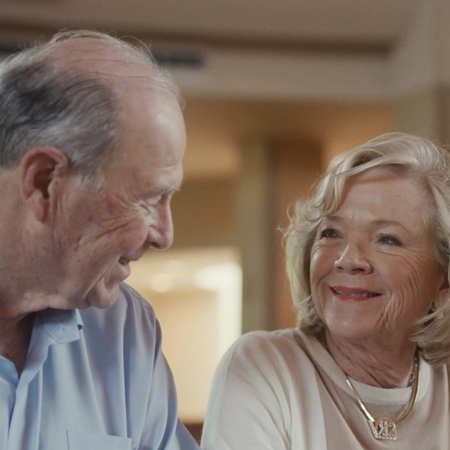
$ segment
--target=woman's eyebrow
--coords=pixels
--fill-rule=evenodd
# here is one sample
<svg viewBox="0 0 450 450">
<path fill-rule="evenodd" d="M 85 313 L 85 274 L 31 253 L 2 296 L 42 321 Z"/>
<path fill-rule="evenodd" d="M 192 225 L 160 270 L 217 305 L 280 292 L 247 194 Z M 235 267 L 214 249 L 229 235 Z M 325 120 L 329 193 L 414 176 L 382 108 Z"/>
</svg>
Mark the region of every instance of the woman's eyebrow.
<svg viewBox="0 0 450 450">
<path fill-rule="evenodd" d="M 378 227 L 385 226 L 391 226 L 391 225 L 400 227 L 410 234 L 411 234 L 411 232 L 405 225 L 400 222 L 394 220 L 384 219 L 379 219 L 374 221 L 373 220 L 374 225 Z"/>
<path fill-rule="evenodd" d="M 408 234 L 411 234 L 411 232 L 405 225 L 400 222 L 395 220 L 385 219 L 377 219 L 371 222 L 375 227 L 392 226 L 396 226 L 400 227 L 405 230 Z M 322 222 L 340 223 L 344 222 L 340 216 L 336 215 L 329 215 L 331 216 L 327 216 L 323 217 Z"/>
<path fill-rule="evenodd" d="M 331 215 L 329 216 L 324 216 L 321 221 L 322 222 L 326 222 L 324 221 L 331 222 L 342 222 L 342 218 L 340 216 L 336 215 Z"/>
</svg>

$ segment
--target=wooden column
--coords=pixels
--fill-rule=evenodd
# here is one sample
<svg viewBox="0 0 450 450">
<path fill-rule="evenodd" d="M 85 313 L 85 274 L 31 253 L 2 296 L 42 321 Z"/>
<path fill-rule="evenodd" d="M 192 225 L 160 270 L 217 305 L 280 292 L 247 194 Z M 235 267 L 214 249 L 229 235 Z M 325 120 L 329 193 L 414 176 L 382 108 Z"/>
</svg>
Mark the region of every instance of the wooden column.
<svg viewBox="0 0 450 450">
<path fill-rule="evenodd" d="M 270 142 L 261 140 L 247 143 L 244 147 L 242 153 L 241 174 L 238 185 L 237 206 L 239 246 L 241 253 L 241 260 L 243 272 L 243 296 L 242 327 L 243 333 L 259 329 L 272 329 L 274 324 L 272 307 L 273 289 L 273 240 L 275 225 L 273 210 L 273 173 L 272 148 Z"/>
<path fill-rule="evenodd" d="M 321 173 L 321 162 L 322 150 L 320 144 L 306 140 L 298 139 L 294 140 L 279 141 L 275 154 L 276 168 L 275 178 L 276 182 L 275 196 L 276 212 L 279 228 L 284 229 L 289 225 L 288 212 L 289 207 L 293 211 L 293 205 L 297 200 L 306 198 L 311 188 L 317 180 Z M 276 246 L 274 292 L 274 327 L 278 329 L 296 326 L 296 312 L 293 307 L 285 266 L 285 253 L 282 244 L 282 234 L 281 230 L 277 233 Z"/>
</svg>

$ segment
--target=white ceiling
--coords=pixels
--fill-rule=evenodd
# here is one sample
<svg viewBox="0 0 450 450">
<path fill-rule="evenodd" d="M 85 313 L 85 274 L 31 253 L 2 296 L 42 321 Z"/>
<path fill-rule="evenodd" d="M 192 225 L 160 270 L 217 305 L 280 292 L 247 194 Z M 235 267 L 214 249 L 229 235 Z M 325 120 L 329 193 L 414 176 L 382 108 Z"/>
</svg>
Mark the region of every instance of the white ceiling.
<svg viewBox="0 0 450 450">
<path fill-rule="evenodd" d="M 44 40 L 62 28 L 90 28 L 109 32 L 114 30 L 119 37 L 133 36 L 150 45 L 153 52 L 172 46 L 170 52 L 178 54 L 190 48 L 201 54 L 201 65 L 198 69 L 182 66 L 166 67 L 172 72 L 184 95 L 192 96 L 278 100 L 335 101 L 385 101 L 391 94 L 389 55 L 398 40 L 410 27 L 414 28 L 422 3 L 430 0 L 0 0 L 0 48 L 9 49 L 23 43 Z"/>
<path fill-rule="evenodd" d="M 10 46 L 40 38 L 47 38 L 60 28 L 92 28 L 104 31 L 116 31 L 119 37 L 134 36 L 152 44 L 152 50 L 173 45 L 177 51 L 190 47 L 201 52 L 203 63 L 200 69 L 169 68 L 187 98 L 263 100 L 269 101 L 388 104 L 392 95 L 392 68 L 389 54 L 398 39 L 414 26 L 423 3 L 430 0 L 0 0 L 0 46 Z M 197 151 L 197 160 L 204 163 L 205 155 Z M 216 166 L 221 165 L 220 158 L 215 157 Z M 195 149 L 190 149 L 190 155 L 196 155 Z"/>
<path fill-rule="evenodd" d="M 2 28 L 33 28 L 90 27 L 129 33 L 181 38 L 185 36 L 203 39 L 226 39 L 296 44 L 311 43 L 389 45 L 407 29 L 423 0 L 0 0 L 0 40 L 2 35 Z"/>
</svg>

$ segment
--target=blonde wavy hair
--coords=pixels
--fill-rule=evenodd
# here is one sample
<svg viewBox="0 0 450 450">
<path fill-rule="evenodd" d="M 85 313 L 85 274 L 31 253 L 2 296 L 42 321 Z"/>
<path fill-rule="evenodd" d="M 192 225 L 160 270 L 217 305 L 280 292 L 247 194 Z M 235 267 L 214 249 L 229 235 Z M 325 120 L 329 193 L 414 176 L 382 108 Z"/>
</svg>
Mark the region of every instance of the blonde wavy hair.
<svg viewBox="0 0 450 450">
<path fill-rule="evenodd" d="M 450 155 L 447 150 L 432 142 L 421 137 L 400 133 L 390 133 L 378 137 L 333 159 L 325 175 L 320 180 L 309 199 L 297 202 L 290 224 L 284 235 L 285 242 L 287 270 L 294 304 L 298 311 L 298 327 L 306 332 L 317 334 L 325 328 L 316 310 L 311 296 L 310 277 L 310 254 L 319 224 L 322 218 L 336 211 L 341 201 L 346 180 L 351 177 L 375 167 L 384 167 L 394 171 L 400 176 L 412 177 L 422 183 L 430 192 L 434 201 L 429 211 L 420 211 L 435 238 L 435 252 L 437 261 L 449 274 L 450 250 Z M 438 365 L 450 362 L 450 297 L 444 304 L 438 306 L 430 299 L 430 313 L 421 319 L 421 331 L 410 337 L 421 347 L 423 356 L 430 364 Z"/>
</svg>

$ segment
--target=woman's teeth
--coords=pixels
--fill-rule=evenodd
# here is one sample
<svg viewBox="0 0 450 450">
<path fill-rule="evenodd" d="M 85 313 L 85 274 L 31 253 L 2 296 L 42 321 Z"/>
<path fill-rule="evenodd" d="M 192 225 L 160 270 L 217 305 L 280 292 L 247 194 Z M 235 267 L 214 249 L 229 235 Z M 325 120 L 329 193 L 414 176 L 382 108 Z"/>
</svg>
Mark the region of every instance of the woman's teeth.
<svg viewBox="0 0 450 450">
<path fill-rule="evenodd" d="M 370 297 L 374 297 L 379 295 L 381 294 L 373 293 L 366 293 L 362 292 L 356 293 L 352 293 L 340 291 L 333 289 L 336 293 L 340 295 L 344 295 L 358 297 L 365 297 L 369 298 Z"/>
</svg>

